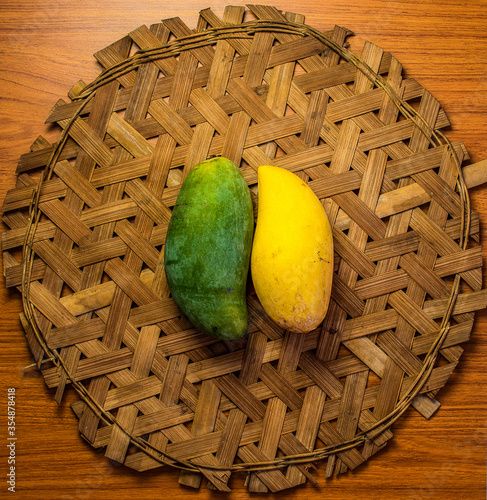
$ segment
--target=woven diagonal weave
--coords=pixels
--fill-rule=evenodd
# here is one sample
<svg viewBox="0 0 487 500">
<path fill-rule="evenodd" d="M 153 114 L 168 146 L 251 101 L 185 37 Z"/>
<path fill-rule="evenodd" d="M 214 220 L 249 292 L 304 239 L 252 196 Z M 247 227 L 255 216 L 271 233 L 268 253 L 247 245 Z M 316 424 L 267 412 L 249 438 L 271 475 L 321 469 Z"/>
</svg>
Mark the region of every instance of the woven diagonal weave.
<svg viewBox="0 0 487 500">
<path fill-rule="evenodd" d="M 17 187 L 8 193 L 3 206 L 4 222 L 11 228 L 2 235 L 6 284 L 21 289 L 25 307 L 22 319 L 31 351 L 59 402 L 67 384 L 72 384 L 81 397 L 72 407 L 79 419 L 79 431 L 95 448 L 105 448 L 106 456 L 141 472 L 167 464 L 181 468 L 180 483 L 197 488 L 205 477 L 209 487 L 228 492 L 230 476 L 239 469 L 248 473 L 248 489 L 253 492 L 280 491 L 314 479 L 308 469 L 313 460 L 327 460 L 326 475 L 352 470 L 385 446 L 392 436 L 391 425 L 411 405 L 428 419 L 440 405 L 435 396 L 456 367 L 473 325 L 475 311 L 486 306 L 487 298 L 482 286 L 478 215 L 469 212 L 457 167 L 469 156 L 461 143 L 435 143 L 435 132 L 449 125 L 447 117 L 433 96 L 412 79 L 403 79 L 401 63 L 380 48 L 367 42 L 359 58 L 344 57 L 348 30 L 336 27 L 318 37 L 298 28 L 305 18 L 264 6 L 228 7 L 221 20 L 210 10 L 201 11 L 195 31 L 176 18 L 136 30 L 94 55 L 105 71 L 90 85 L 79 82 L 69 94 L 70 102 L 58 101 L 47 121 L 62 128 L 60 143 L 51 144 L 41 137 L 19 161 Z M 335 249 L 334 285 L 330 308 L 323 324 L 307 336 L 281 330 L 265 314 L 249 283 L 248 304 L 250 319 L 247 337 L 233 342 L 219 342 L 195 330 L 176 308 L 167 286 L 161 257 L 171 211 L 184 177 L 195 164 L 213 155 L 226 156 L 239 166 L 251 190 L 257 211 L 257 166 L 268 163 L 291 170 L 308 183 L 321 200 L 332 224 Z M 465 245 L 465 229 L 471 234 Z"/>
</svg>

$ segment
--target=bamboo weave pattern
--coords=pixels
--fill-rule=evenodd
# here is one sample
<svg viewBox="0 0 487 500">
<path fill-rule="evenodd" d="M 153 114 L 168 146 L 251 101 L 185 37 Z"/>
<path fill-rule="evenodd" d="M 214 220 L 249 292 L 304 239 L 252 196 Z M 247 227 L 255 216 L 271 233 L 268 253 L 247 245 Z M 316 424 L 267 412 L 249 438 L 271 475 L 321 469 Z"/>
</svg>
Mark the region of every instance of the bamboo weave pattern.
<svg viewBox="0 0 487 500">
<path fill-rule="evenodd" d="M 433 144 L 431 133 L 448 126 L 448 119 L 437 100 L 413 79 L 403 79 L 401 63 L 377 46 L 366 42 L 359 60 L 420 117 L 420 125 L 401 113 L 392 95 L 331 47 L 344 47 L 350 31 L 337 26 L 322 35 L 330 42 L 284 30 L 285 23 L 302 24 L 305 17 L 266 6 L 227 7 L 221 20 L 210 10 L 201 11 L 195 31 L 176 18 L 136 30 L 94 55 L 107 73 L 133 60 L 140 48 L 146 58 L 92 87 L 80 81 L 69 93 L 70 101 L 58 101 L 47 120 L 66 132 L 62 148 L 39 137 L 19 161 L 17 186 L 4 199 L 3 219 L 10 229 L 2 235 L 6 286 L 22 288 L 28 308 L 22 318 L 30 348 L 59 402 L 67 384 L 73 383 L 82 398 L 72 407 L 79 419 L 79 431 L 92 446 L 105 449 L 106 456 L 139 471 L 170 465 L 181 467 L 180 483 L 198 488 L 205 477 L 209 487 L 228 492 L 232 472 L 246 470 L 249 492 L 275 492 L 314 480 L 308 468 L 314 460 L 327 460 L 327 476 L 356 468 L 385 446 L 392 435 L 391 424 L 410 404 L 428 419 L 440 405 L 435 394 L 444 386 L 458 362 L 473 325 L 475 310 L 485 307 L 478 215 L 466 208 L 452 148 L 459 163 L 469 159 L 463 144 Z M 248 303 L 250 322 L 247 337 L 226 344 L 200 333 L 180 314 L 167 288 L 162 257 L 167 226 L 181 183 L 192 166 L 213 155 L 227 156 L 240 168 L 249 186 L 257 210 L 257 166 L 275 164 L 299 174 L 321 199 L 333 227 L 335 250 L 334 286 L 329 312 L 320 328 L 306 336 L 283 331 L 266 316 L 249 283 Z M 179 40 L 183 46 L 193 42 L 195 35 L 239 25 L 248 18 L 276 23 L 273 27 L 190 45 L 170 56 L 149 58 L 151 53 Z M 36 195 L 37 223 L 29 241 L 29 210 Z M 52 171 L 37 192 L 38 174 L 52 163 Z M 453 305 L 450 291 L 459 286 Z M 464 245 L 464 229 L 471 235 Z"/>
</svg>

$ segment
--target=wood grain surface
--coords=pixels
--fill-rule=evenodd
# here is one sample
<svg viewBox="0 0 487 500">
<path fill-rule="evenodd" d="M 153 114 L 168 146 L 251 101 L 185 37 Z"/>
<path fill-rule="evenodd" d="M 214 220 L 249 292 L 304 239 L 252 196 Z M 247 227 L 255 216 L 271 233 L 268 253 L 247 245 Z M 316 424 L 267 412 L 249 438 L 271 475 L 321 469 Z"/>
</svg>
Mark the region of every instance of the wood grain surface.
<svg viewBox="0 0 487 500">
<path fill-rule="evenodd" d="M 177 15 L 191 27 L 195 26 L 199 10 L 209 7 L 220 17 L 226 2 L 190 0 L 180 3 L 143 0 L 99 2 L 3 0 L 0 12 L 0 200 L 14 186 L 16 163 L 39 134 L 54 141 L 59 132 L 43 124 L 52 107 L 80 79 L 90 83 L 101 71 L 92 54 L 143 24 L 149 25 Z M 6 290 L 2 279 L 0 287 L 2 310 L 0 322 L 0 403 L 2 407 L 0 426 L 0 498 L 8 498 L 9 454 L 7 428 L 8 387 L 16 390 L 15 491 L 21 499 L 48 499 L 211 498 L 240 499 L 253 497 L 244 486 L 243 477 L 231 478 L 232 493 L 222 495 L 208 489 L 194 490 L 178 485 L 179 471 L 168 468 L 139 473 L 113 463 L 82 440 L 77 430 L 77 420 L 68 405 L 75 397 L 69 391 L 59 407 L 36 369 L 28 368 L 32 361 L 18 318 L 22 306 L 20 295 L 12 290 Z M 320 30 L 332 28 L 336 23 L 356 33 L 350 39 L 351 49 L 358 52 L 367 39 L 394 55 L 403 65 L 407 76 L 414 78 L 440 101 L 452 124 L 447 133 L 450 140 L 463 140 L 473 163 L 487 158 L 487 8 L 484 0 L 445 0 L 441 2 L 430 0 L 368 0 L 328 1 L 280 0 L 275 7 L 305 15 L 307 23 Z M 394 437 L 385 449 L 352 473 L 325 480 L 323 466 L 314 474 L 319 480 L 318 487 L 311 484 L 277 494 L 267 494 L 269 498 L 372 499 L 486 499 L 487 394 L 487 312 L 477 314 L 472 336 L 455 372 L 438 396 L 442 406 L 429 421 L 413 410 L 407 412 L 393 427 Z M 480 213 L 482 242 L 487 242 L 487 188 L 485 184 L 471 190 L 472 207 Z"/>
</svg>

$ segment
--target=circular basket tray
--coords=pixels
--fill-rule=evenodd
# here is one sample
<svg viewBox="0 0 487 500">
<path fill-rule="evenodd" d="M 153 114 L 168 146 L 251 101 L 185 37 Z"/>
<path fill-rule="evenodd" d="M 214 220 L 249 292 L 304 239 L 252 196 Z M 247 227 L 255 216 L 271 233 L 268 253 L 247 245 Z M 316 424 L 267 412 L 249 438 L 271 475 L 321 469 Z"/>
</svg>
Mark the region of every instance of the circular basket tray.
<svg viewBox="0 0 487 500">
<path fill-rule="evenodd" d="M 209 487 L 227 491 L 231 473 L 244 471 L 251 492 L 280 491 L 314 479 L 309 470 L 314 461 L 325 460 L 327 476 L 356 468 L 388 443 L 392 424 L 411 406 L 428 419 L 440 405 L 435 397 L 456 366 L 473 325 L 474 311 L 487 305 L 481 277 L 482 257 L 478 239 L 478 215 L 471 212 L 460 166 L 469 156 L 461 143 L 452 144 L 438 131 L 448 125 L 448 118 L 433 96 L 412 79 L 403 79 L 401 63 L 377 46 L 366 42 L 359 58 L 344 47 L 349 31 L 338 26 L 323 34 L 304 24 L 304 17 L 265 6 L 227 7 L 221 20 L 210 10 L 201 11 L 195 31 L 176 18 L 136 30 L 94 55 L 104 69 L 92 84 L 78 83 L 69 94 L 70 102 L 58 101 L 46 122 L 61 126 L 60 140 L 52 145 L 40 136 L 19 162 L 17 187 L 7 194 L 2 211 L 9 230 L 3 234 L 4 266 L 7 286 L 20 288 L 24 303 L 22 321 L 32 354 L 59 402 L 67 383 L 81 396 L 72 406 L 79 420 L 79 432 L 93 447 L 104 448 L 106 456 L 141 472 L 167 464 L 181 468 L 180 483 L 198 487 L 205 476 Z M 234 342 L 220 342 L 195 330 L 176 308 L 166 284 L 162 256 L 167 226 L 182 180 L 192 166 L 213 155 L 227 156 L 239 167 L 248 183 L 257 209 L 257 166 L 268 163 L 291 170 L 308 182 L 323 204 L 333 227 L 335 251 L 334 284 L 330 309 L 321 327 L 306 335 L 285 332 L 267 317 L 249 283 L 248 304 L 250 320 L 247 336 Z"/>
</svg>

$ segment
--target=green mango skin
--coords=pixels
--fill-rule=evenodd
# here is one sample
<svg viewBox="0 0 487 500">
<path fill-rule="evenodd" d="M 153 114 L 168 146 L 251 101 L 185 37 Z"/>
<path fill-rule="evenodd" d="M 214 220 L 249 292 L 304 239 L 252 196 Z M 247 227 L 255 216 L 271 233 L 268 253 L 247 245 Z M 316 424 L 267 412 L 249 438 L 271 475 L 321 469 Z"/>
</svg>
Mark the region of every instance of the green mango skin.
<svg viewBox="0 0 487 500">
<path fill-rule="evenodd" d="M 177 199 L 169 224 L 165 243 L 164 262 L 167 281 L 173 298 L 183 313 L 198 330 L 219 339 L 232 340 L 244 336 L 248 325 L 248 315 L 246 301 L 246 287 L 254 227 L 254 218 L 250 191 L 240 171 L 229 159 L 219 157 L 207 160 L 193 167 L 184 181 Z"/>
</svg>

